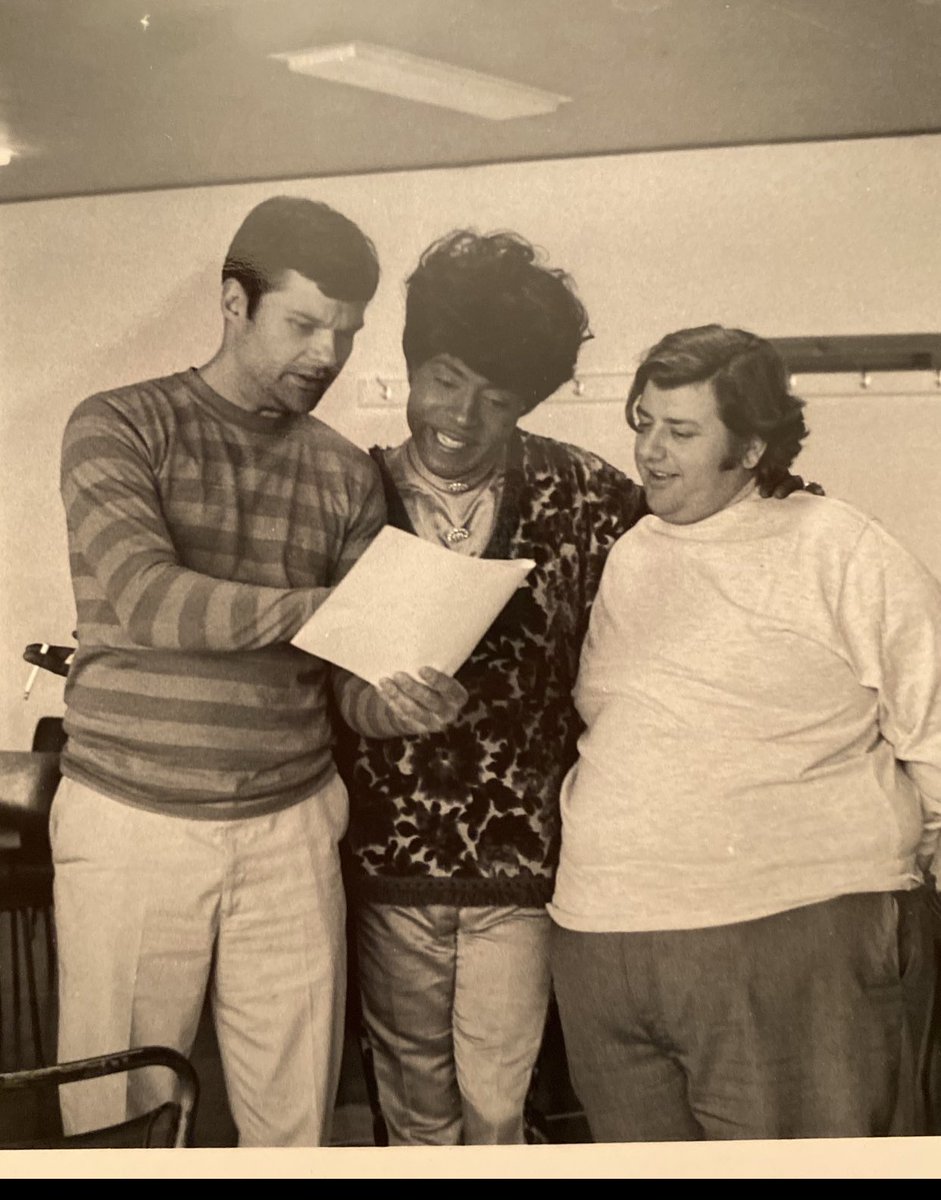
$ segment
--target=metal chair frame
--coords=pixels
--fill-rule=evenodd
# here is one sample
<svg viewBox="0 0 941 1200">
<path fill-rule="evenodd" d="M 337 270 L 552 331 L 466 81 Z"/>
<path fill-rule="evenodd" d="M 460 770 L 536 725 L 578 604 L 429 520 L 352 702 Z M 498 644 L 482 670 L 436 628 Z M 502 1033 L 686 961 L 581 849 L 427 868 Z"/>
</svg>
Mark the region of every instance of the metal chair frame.
<svg viewBox="0 0 941 1200">
<path fill-rule="evenodd" d="M 175 1074 L 177 1083 L 175 1099 L 139 1116 L 103 1129 L 80 1134 L 65 1134 L 29 1142 L 0 1142 L 0 1146 L 7 1149 L 101 1148 L 154 1147 L 182 1148 L 191 1146 L 199 1093 L 199 1082 L 195 1070 L 185 1056 L 167 1047 L 149 1046 L 62 1064 L 0 1074 L 0 1092 L 24 1091 L 76 1082 L 153 1066 L 167 1067 Z M 151 1140 L 156 1135 L 160 1140 Z"/>
</svg>

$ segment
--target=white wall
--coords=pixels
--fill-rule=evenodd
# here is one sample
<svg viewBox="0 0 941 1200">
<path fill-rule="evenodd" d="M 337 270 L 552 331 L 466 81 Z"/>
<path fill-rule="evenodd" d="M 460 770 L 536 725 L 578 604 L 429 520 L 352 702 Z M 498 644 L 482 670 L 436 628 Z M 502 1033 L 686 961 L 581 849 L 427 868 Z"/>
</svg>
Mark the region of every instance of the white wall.
<svg viewBox="0 0 941 1200">
<path fill-rule="evenodd" d="M 25 748 L 38 715 L 61 712 L 61 680 L 43 672 L 29 704 L 24 704 L 22 650 L 29 641 L 68 642 L 74 618 L 57 481 L 59 441 L 67 415 L 84 394 L 204 362 L 214 350 L 220 333 L 217 278 L 224 249 L 243 215 L 256 201 L 278 191 L 324 198 L 360 223 L 378 245 L 385 275 L 348 368 L 323 405 L 320 414 L 362 445 L 400 440 L 406 427 L 398 411 L 359 405 L 359 379 L 404 377 L 398 342 L 402 316 L 402 282 L 427 242 L 456 225 L 516 229 L 547 249 L 551 263 L 570 269 L 592 317 L 595 340 L 586 346 L 580 367 L 586 372 L 628 372 L 641 351 L 668 330 L 712 320 L 741 325 L 768 336 L 931 331 L 938 326 L 940 137 L 683 152 L 37 202 L 0 207 L 0 438 L 5 458 L 0 480 L 0 748 Z M 799 465 L 804 474 L 876 515 L 941 576 L 941 389 L 937 395 L 811 399 L 812 440 Z M 619 402 L 580 404 L 550 400 L 528 419 L 529 427 L 589 446 L 630 470 L 630 443 Z"/>
</svg>

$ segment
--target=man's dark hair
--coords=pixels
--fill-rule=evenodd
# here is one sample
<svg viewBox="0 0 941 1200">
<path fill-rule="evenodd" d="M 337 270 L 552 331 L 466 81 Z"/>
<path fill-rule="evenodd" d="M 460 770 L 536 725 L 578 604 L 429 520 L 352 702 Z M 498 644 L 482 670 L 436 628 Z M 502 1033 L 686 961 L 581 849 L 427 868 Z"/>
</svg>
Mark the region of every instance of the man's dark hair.
<svg viewBox="0 0 941 1200">
<path fill-rule="evenodd" d="M 697 382 L 711 381 L 720 418 L 743 450 L 751 436 L 758 436 L 767 446 L 754 471 L 759 484 L 773 488 L 787 473 L 808 433 L 802 414 L 804 402 L 789 392 L 787 368 L 771 343 L 747 331 L 712 324 L 670 333 L 645 355 L 630 387 L 626 408 L 628 425 L 636 430 L 635 407 L 648 382 L 666 390 Z"/>
<path fill-rule="evenodd" d="M 500 232 L 482 235 L 469 230 L 456 230 L 438 240 L 423 253 L 419 265 L 408 279 L 403 349 L 410 374 L 436 355 L 450 354 L 499 387 L 517 394 L 529 410 L 574 376 L 580 346 L 589 337 L 587 313 L 577 297 L 571 280 L 563 271 L 538 265 L 536 248 L 514 232 Z"/>
<path fill-rule="evenodd" d="M 234 278 L 243 286 L 248 298 L 248 316 L 252 317 L 262 296 L 277 287 L 282 273 L 292 269 L 314 282 L 328 298 L 348 302 L 368 302 L 374 295 L 379 280 L 379 265 L 374 245 L 355 223 L 325 204 L 302 197 L 276 196 L 263 201 L 249 212 L 233 238 L 223 266 L 222 279 Z"/>
</svg>

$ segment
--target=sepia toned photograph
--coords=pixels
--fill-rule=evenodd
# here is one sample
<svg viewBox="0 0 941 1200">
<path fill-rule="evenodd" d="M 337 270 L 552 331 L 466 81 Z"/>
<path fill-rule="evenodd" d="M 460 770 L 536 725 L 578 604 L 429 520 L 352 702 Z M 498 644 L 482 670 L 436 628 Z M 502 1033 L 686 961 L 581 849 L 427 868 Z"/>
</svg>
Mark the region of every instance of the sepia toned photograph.
<svg viewBox="0 0 941 1200">
<path fill-rule="evenodd" d="M 0 0 L 0 647 L 0 1172 L 5 1177 L 514 1178 L 937 1177 L 941 1160 L 941 580 L 941 0 Z"/>
</svg>

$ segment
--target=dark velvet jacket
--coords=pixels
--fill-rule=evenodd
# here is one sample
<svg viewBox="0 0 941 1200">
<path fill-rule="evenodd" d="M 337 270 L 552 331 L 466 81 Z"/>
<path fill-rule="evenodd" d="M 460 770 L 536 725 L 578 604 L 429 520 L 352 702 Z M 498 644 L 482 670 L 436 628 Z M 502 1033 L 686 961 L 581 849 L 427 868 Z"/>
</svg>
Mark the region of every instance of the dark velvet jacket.
<svg viewBox="0 0 941 1200">
<path fill-rule="evenodd" d="M 347 875 L 354 895 L 373 902 L 412 905 L 543 905 L 551 896 L 560 843 L 559 792 L 565 774 L 574 761 L 581 724 L 571 698 L 583 636 L 606 556 L 614 541 L 647 512 L 642 490 L 601 458 L 582 449 L 518 430 L 510 445 L 503 493 L 485 558 L 532 558 L 536 565 L 456 675 L 470 696 L 457 722 L 441 733 L 383 740 L 364 739 L 341 726 L 336 752 L 339 768 L 350 792 L 351 816 L 347 846 Z M 414 534 L 400 497 L 384 467 L 381 450 L 371 451 L 384 479 L 390 523 Z"/>
</svg>

